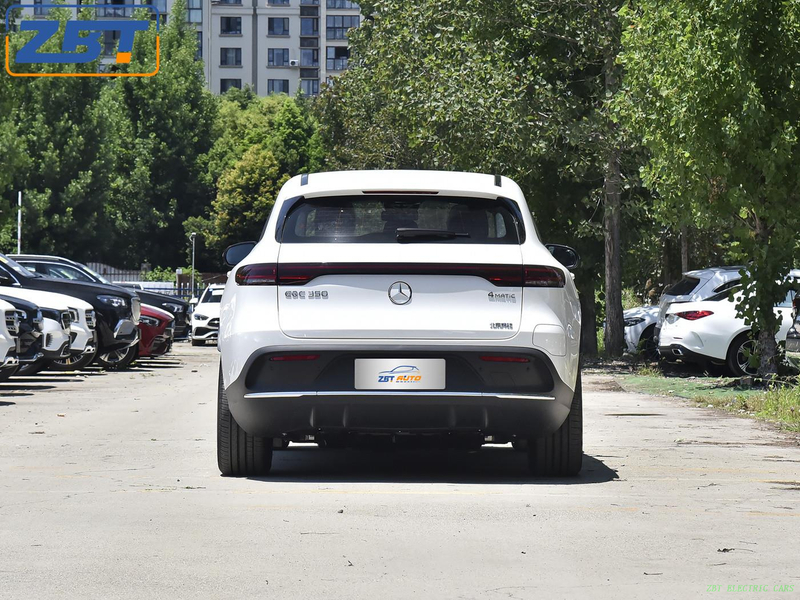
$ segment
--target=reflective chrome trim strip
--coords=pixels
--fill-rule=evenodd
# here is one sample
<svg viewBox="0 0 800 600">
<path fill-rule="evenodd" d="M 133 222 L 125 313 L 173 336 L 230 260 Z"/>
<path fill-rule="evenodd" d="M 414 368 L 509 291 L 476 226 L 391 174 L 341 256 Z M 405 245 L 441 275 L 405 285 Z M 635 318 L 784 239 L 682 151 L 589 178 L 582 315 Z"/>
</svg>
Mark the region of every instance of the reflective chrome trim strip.
<svg viewBox="0 0 800 600">
<path fill-rule="evenodd" d="M 479 398 L 483 397 L 505 399 L 522 400 L 555 401 L 555 396 L 499 393 L 444 391 L 385 391 L 381 390 L 367 391 L 362 390 L 354 391 L 312 391 L 282 392 L 257 392 L 245 394 L 244 399 L 256 399 L 314 397 L 349 396 L 398 396 L 405 397 L 409 396 L 428 397 L 452 397 L 457 398 L 462 397 Z"/>
</svg>

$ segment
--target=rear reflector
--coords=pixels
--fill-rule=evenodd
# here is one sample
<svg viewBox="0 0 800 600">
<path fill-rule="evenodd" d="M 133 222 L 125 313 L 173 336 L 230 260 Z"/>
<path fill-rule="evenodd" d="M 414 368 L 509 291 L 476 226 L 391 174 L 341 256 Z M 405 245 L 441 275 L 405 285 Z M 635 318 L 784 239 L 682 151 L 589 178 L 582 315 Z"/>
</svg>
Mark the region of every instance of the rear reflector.
<svg viewBox="0 0 800 600">
<path fill-rule="evenodd" d="M 524 266 L 524 283 L 525 287 L 564 287 L 565 283 L 565 275 L 560 269 L 547 266 Z"/>
<path fill-rule="evenodd" d="M 269 361 L 308 361 L 315 360 L 319 359 L 319 355 L 314 354 L 302 355 L 298 355 L 284 355 L 274 356 L 270 357 Z"/>
<path fill-rule="evenodd" d="M 714 314 L 713 311 L 703 310 L 698 311 L 689 311 L 681 312 L 677 313 L 677 316 L 684 319 L 692 321 L 700 319 Z"/>
<path fill-rule="evenodd" d="M 481 360 L 488 362 L 495 362 L 518 363 L 527 363 L 531 361 L 525 357 L 503 356 L 485 355 L 487 356 L 480 356 Z"/>
</svg>

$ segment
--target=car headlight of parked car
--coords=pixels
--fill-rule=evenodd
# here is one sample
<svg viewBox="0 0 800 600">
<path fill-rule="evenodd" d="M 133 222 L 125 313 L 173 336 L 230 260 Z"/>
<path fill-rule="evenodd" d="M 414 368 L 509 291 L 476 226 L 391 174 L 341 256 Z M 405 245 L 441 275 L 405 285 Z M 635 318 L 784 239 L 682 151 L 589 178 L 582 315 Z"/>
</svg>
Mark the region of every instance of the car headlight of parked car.
<svg viewBox="0 0 800 600">
<path fill-rule="evenodd" d="M 637 325 L 643 322 L 644 322 L 645 319 L 640 317 L 634 317 L 632 318 L 628 318 L 624 320 L 624 325 L 625 327 L 629 327 Z"/>
<path fill-rule="evenodd" d="M 158 319 L 151 317 L 142 315 L 140 318 L 140 323 L 142 323 L 146 325 L 154 327 L 158 327 L 160 323 Z"/>
<path fill-rule="evenodd" d="M 174 313 L 179 313 L 183 312 L 183 306 L 173 303 L 166 302 L 162 304 L 163 308 L 168 311 Z"/>
<path fill-rule="evenodd" d="M 208 319 L 208 317 L 204 315 L 195 313 L 193 318 L 196 320 L 204 320 Z"/>
<path fill-rule="evenodd" d="M 118 296 L 108 295 L 99 295 L 97 297 L 98 301 L 115 308 L 123 308 L 127 306 L 127 301 L 123 298 Z"/>
</svg>

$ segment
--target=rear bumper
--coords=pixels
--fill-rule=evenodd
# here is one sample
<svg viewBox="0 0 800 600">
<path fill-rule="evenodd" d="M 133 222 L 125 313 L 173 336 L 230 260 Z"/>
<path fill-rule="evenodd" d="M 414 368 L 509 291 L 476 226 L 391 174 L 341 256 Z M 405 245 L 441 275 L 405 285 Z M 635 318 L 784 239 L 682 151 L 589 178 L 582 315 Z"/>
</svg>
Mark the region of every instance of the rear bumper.
<svg viewBox="0 0 800 600">
<path fill-rule="evenodd" d="M 550 358 L 544 353 L 530 348 L 510 348 L 494 349 L 463 347 L 372 347 L 313 348 L 292 346 L 264 349 L 248 358 L 239 378 L 226 389 L 231 413 L 242 428 L 252 435 L 264 437 L 292 437 L 320 432 L 345 433 L 473 433 L 509 437 L 536 437 L 556 431 L 567 417 L 574 391 L 559 378 Z M 355 358 L 445 358 L 446 389 L 433 391 L 354 390 Z M 313 353 L 320 357 L 312 361 L 270 361 L 271 356 L 286 353 Z M 484 362 L 480 357 L 488 353 L 528 358 L 528 363 Z"/>
<path fill-rule="evenodd" d="M 680 360 L 684 362 L 689 363 L 704 365 L 711 363 L 718 363 L 719 359 L 714 358 L 697 352 L 679 344 L 671 344 L 668 346 L 658 346 L 659 354 L 663 357 L 670 360 Z"/>
</svg>

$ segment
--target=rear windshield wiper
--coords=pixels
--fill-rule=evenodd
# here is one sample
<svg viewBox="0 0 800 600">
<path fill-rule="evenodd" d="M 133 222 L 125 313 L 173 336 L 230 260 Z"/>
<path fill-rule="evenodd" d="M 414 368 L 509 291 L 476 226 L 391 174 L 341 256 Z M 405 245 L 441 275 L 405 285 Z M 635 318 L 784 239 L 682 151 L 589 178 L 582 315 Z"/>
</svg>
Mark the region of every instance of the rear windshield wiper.
<svg viewBox="0 0 800 600">
<path fill-rule="evenodd" d="M 452 239 L 460 237 L 470 237 L 470 234 L 466 232 L 460 232 L 436 229 L 410 228 L 397 228 L 396 233 L 396 239 L 399 241 L 406 241 L 426 239 Z"/>
</svg>

